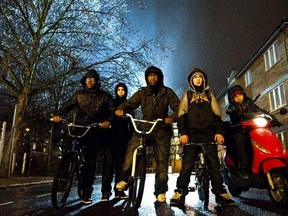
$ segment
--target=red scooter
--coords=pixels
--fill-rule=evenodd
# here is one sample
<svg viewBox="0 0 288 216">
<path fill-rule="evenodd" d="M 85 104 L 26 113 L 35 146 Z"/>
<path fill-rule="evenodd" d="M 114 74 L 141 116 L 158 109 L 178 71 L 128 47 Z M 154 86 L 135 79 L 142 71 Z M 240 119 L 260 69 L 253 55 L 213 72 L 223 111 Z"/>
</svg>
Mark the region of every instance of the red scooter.
<svg viewBox="0 0 288 216">
<path fill-rule="evenodd" d="M 228 187 L 229 191 L 233 196 L 238 197 L 242 192 L 247 191 L 251 188 L 267 189 L 270 197 L 274 204 L 279 207 L 287 207 L 288 201 L 288 149 L 281 142 L 273 132 L 268 129 L 273 126 L 273 121 L 271 116 L 266 114 L 250 113 L 245 116 L 245 120 L 239 123 L 243 129 L 248 129 L 250 135 L 253 151 L 253 157 L 251 160 L 251 174 L 249 179 L 242 179 L 238 163 L 233 157 L 231 152 L 227 151 L 224 157 L 224 165 L 221 171 L 225 183 Z M 287 113 L 287 109 L 282 108 L 279 113 L 279 114 L 283 115 Z"/>
</svg>

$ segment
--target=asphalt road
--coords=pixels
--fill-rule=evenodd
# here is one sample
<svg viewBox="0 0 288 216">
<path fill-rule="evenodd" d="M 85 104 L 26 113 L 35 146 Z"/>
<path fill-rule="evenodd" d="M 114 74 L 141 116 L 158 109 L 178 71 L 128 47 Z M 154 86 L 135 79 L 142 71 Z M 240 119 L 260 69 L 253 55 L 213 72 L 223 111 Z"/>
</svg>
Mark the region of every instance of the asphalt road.
<svg viewBox="0 0 288 216">
<path fill-rule="evenodd" d="M 101 177 L 97 177 L 95 181 L 93 195 L 92 193 L 93 204 L 84 206 L 77 196 L 76 190 L 73 190 L 66 206 L 60 210 L 55 210 L 51 205 L 50 197 L 51 183 L 27 186 L 13 187 L 0 190 L 0 216 L 29 215 L 76 215 L 84 216 L 89 215 L 104 216 L 116 216 L 114 215 L 129 216 L 135 215 L 144 216 L 175 216 L 192 215 L 196 216 L 211 215 L 227 215 L 248 216 L 246 215 L 269 216 L 287 215 L 288 209 L 277 209 L 270 200 L 268 194 L 265 190 L 260 190 L 252 189 L 242 194 L 239 198 L 235 198 L 236 206 L 222 207 L 216 204 L 214 195 L 210 193 L 209 211 L 203 209 L 202 203 L 199 201 L 197 192 L 191 192 L 187 195 L 185 207 L 181 209 L 169 205 L 169 199 L 173 194 L 176 184 L 178 174 L 169 174 L 169 190 L 167 193 L 167 203 L 157 203 L 154 194 L 154 174 L 147 174 L 145 190 L 141 207 L 134 213 L 127 205 L 127 201 L 123 200 L 115 199 L 113 194 L 109 202 L 101 202 L 101 184 L 100 186 Z M 191 178 L 191 185 L 193 185 L 193 175 Z"/>
</svg>

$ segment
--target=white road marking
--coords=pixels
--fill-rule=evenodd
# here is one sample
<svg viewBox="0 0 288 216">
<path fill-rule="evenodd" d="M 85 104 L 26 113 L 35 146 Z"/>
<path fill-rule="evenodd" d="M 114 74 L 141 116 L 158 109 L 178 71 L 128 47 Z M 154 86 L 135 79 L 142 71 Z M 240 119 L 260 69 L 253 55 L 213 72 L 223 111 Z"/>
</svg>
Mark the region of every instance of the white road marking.
<svg viewBox="0 0 288 216">
<path fill-rule="evenodd" d="M 7 202 L 5 203 L 0 203 L 0 206 L 9 205 L 9 204 L 13 204 L 15 202 Z"/>
<path fill-rule="evenodd" d="M 52 194 L 50 193 L 46 194 L 44 194 L 36 196 L 38 198 L 45 197 L 46 196 L 50 196 Z"/>
</svg>

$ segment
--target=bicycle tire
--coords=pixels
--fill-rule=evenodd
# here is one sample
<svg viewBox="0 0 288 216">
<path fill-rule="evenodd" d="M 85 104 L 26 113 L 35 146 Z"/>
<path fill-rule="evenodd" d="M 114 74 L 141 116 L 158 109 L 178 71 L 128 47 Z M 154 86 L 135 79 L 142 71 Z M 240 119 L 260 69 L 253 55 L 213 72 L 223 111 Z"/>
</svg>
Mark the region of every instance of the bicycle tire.
<svg viewBox="0 0 288 216">
<path fill-rule="evenodd" d="M 142 201 L 145 183 L 146 177 L 146 152 L 145 148 L 139 148 L 137 154 L 136 165 L 135 176 L 132 180 L 131 189 L 132 202 L 132 206 L 134 209 L 138 209 L 140 206 Z"/>
<path fill-rule="evenodd" d="M 59 169 L 54 177 L 52 185 L 51 195 L 51 199 L 53 207 L 57 209 L 59 209 L 63 208 L 66 202 L 70 192 L 74 177 L 75 173 L 76 162 L 72 154 L 73 153 L 67 153 L 64 157 L 60 164 L 60 165 Z"/>
<path fill-rule="evenodd" d="M 210 183 L 209 178 L 209 174 L 207 169 L 204 169 L 202 172 L 202 174 L 198 176 L 197 180 L 198 182 L 198 194 L 199 198 L 204 204 L 204 208 L 207 209 L 208 209 L 209 201 L 209 189 Z"/>
</svg>

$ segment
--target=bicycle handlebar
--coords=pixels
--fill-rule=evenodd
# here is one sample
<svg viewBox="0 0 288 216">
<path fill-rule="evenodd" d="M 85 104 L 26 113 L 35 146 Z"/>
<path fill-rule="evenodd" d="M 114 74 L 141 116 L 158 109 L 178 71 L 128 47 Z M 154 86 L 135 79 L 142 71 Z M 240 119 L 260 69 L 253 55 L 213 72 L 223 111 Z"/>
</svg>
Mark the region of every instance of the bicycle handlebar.
<svg viewBox="0 0 288 216">
<path fill-rule="evenodd" d="M 151 121 L 140 119 L 132 118 L 134 117 L 130 114 L 126 113 L 125 115 L 124 113 L 124 116 L 130 118 L 135 131 L 140 134 L 150 134 L 153 130 L 158 122 L 163 121 L 163 119 L 159 118 L 153 121 Z M 152 124 L 151 128 L 147 131 L 142 130 L 141 132 L 137 127 L 135 122 L 139 122 Z"/>
<path fill-rule="evenodd" d="M 71 122 L 69 124 L 66 119 L 62 119 L 61 122 L 65 123 L 67 126 L 69 136 L 73 137 L 74 138 L 81 138 L 85 136 L 92 127 L 97 127 L 102 128 L 101 123 L 93 123 L 90 125 L 85 125 L 87 126 L 81 125 L 77 125 Z M 71 128 L 73 127 L 78 128 L 82 128 L 86 129 L 83 133 L 79 135 L 73 134 L 71 132 Z M 50 121 L 53 121 L 53 118 L 51 118 Z"/>
</svg>

